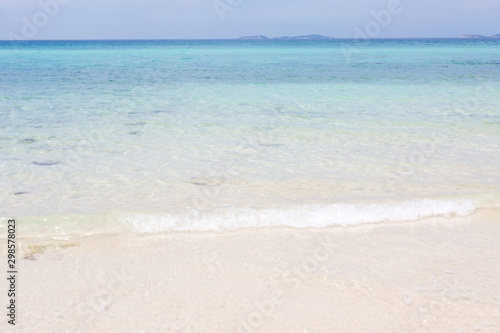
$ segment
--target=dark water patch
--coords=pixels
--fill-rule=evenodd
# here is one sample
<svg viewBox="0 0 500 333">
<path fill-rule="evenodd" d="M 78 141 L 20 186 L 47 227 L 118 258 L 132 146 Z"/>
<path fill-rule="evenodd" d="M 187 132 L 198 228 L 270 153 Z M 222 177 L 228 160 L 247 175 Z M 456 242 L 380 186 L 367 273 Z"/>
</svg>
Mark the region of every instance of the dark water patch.
<svg viewBox="0 0 500 333">
<path fill-rule="evenodd" d="M 38 141 L 37 139 L 29 138 L 24 138 L 26 139 L 21 139 L 20 138 L 19 143 L 26 144 L 30 144 L 34 143 Z"/>
<path fill-rule="evenodd" d="M 132 131 L 130 132 L 129 133 L 129 134 L 134 135 L 139 135 L 143 133 L 139 131 Z"/>
<path fill-rule="evenodd" d="M 20 192 L 15 192 L 14 195 L 16 196 L 29 193 L 28 191 L 18 191 Z"/>
<path fill-rule="evenodd" d="M 500 121 L 495 122 L 493 121 L 485 121 L 484 124 L 489 125 L 495 125 L 493 126 L 497 125 L 500 125 Z"/>
<path fill-rule="evenodd" d="M 58 161 L 45 161 L 43 162 L 33 161 L 32 164 L 42 166 L 48 166 L 60 164 L 60 162 Z"/>
<path fill-rule="evenodd" d="M 174 111 L 166 110 L 155 110 L 157 111 L 153 111 L 151 112 L 155 114 L 166 113 L 170 114 L 174 113 Z"/>
<path fill-rule="evenodd" d="M 147 123 L 143 121 L 139 122 L 130 122 L 125 124 L 130 127 L 137 126 L 141 126 L 141 127 L 146 125 Z"/>
</svg>

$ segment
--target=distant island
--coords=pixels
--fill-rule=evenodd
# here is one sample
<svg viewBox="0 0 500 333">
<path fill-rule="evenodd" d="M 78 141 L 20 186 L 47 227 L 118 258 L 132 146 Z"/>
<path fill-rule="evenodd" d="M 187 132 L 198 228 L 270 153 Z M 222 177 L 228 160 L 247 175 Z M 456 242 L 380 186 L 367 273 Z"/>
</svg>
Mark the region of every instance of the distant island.
<svg viewBox="0 0 500 333">
<path fill-rule="evenodd" d="M 237 38 L 239 40 L 332 40 L 335 38 L 333 37 L 316 34 L 310 34 L 312 35 L 290 36 L 286 36 L 270 38 L 266 36 L 262 35 L 249 36 L 245 36 Z M 488 36 L 473 34 L 468 35 L 463 35 L 459 38 L 474 39 L 481 39 L 500 38 L 500 33 L 492 36 Z"/>
<path fill-rule="evenodd" d="M 313 35 L 291 36 L 293 37 L 287 36 L 277 37 L 273 38 L 269 38 L 265 36 L 261 35 L 253 36 L 246 36 L 238 38 L 240 40 L 331 40 L 335 37 L 331 37 L 317 34 L 311 34 Z"/>
<path fill-rule="evenodd" d="M 245 36 L 237 38 L 239 40 L 332 40 L 335 38 L 333 37 L 316 34 L 310 34 L 312 35 L 290 36 L 286 36 L 270 38 L 266 36 L 262 35 L 249 36 Z M 468 35 L 463 35 L 459 38 L 474 39 L 481 39 L 500 38 L 500 33 L 492 36 L 488 36 L 473 34 Z"/>
<path fill-rule="evenodd" d="M 462 35 L 460 38 L 478 39 L 489 38 L 500 38 L 500 34 L 496 34 L 498 35 L 489 36 L 477 35 Z"/>
</svg>

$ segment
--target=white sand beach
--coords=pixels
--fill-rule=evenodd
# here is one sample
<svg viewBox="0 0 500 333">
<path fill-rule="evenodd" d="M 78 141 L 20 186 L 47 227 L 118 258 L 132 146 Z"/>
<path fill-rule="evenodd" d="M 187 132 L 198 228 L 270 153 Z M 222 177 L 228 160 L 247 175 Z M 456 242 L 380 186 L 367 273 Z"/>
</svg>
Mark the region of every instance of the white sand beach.
<svg viewBox="0 0 500 333">
<path fill-rule="evenodd" d="M 466 218 L 432 218 L 421 221 L 313 229 L 273 228 L 251 229 L 222 233 L 190 233 L 136 234 L 130 233 L 90 238 L 71 243 L 62 241 L 53 247 L 33 240 L 22 241 L 22 259 L 18 266 L 18 323 L 14 329 L 3 320 L 2 332 L 497 332 L 500 328 L 500 210 L 484 209 Z M 6 280 L 2 279 L 1 290 L 6 290 Z"/>
</svg>

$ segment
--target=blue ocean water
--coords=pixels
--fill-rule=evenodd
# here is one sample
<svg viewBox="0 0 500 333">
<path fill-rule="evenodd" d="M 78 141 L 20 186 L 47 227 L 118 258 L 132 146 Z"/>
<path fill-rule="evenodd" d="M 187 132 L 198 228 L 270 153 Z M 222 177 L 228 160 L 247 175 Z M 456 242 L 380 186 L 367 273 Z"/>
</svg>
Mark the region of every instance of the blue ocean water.
<svg viewBox="0 0 500 333">
<path fill-rule="evenodd" d="M 500 39 L 401 39 L 370 41 L 362 46 L 355 40 L 309 41 L 250 41 L 228 40 L 198 41 L 58 41 L 0 42 L 0 215 L 59 220 L 72 216 L 108 216 L 141 230 L 206 230 L 252 226 L 288 225 L 301 227 L 357 224 L 367 222 L 411 220 L 434 215 L 466 215 L 483 206 L 500 204 Z"/>
</svg>

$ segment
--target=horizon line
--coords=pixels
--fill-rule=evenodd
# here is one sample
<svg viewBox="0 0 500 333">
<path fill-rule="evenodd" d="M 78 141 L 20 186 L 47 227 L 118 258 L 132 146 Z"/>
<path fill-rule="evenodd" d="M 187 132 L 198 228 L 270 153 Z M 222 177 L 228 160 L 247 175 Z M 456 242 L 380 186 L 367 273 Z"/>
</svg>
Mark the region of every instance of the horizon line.
<svg viewBox="0 0 500 333">
<path fill-rule="evenodd" d="M 245 37 L 264 36 L 266 35 L 254 35 L 250 36 L 245 36 L 234 38 L 102 38 L 90 39 L 86 38 L 66 39 L 26 39 L 20 40 L 4 39 L 0 39 L 0 42 L 22 42 L 45 41 L 149 41 L 189 41 L 212 40 L 234 40 L 257 41 L 271 41 L 274 39 L 278 39 L 282 37 L 287 37 L 289 36 L 271 37 L 267 37 L 270 39 L 242 39 Z M 312 40 L 314 39 L 297 39 L 300 41 L 321 41 L 344 40 L 357 40 L 361 39 L 366 40 L 380 40 L 403 39 L 473 39 L 471 40 L 480 39 L 500 39 L 500 38 L 491 36 L 477 35 L 482 37 L 462 37 L 465 36 L 476 36 L 473 34 L 471 35 L 466 35 L 449 37 L 382 37 L 366 38 L 344 37 L 337 37 L 325 36 L 331 38 L 330 40 L 326 39 Z M 297 40 L 278 40 L 281 41 L 297 41 Z"/>
</svg>

